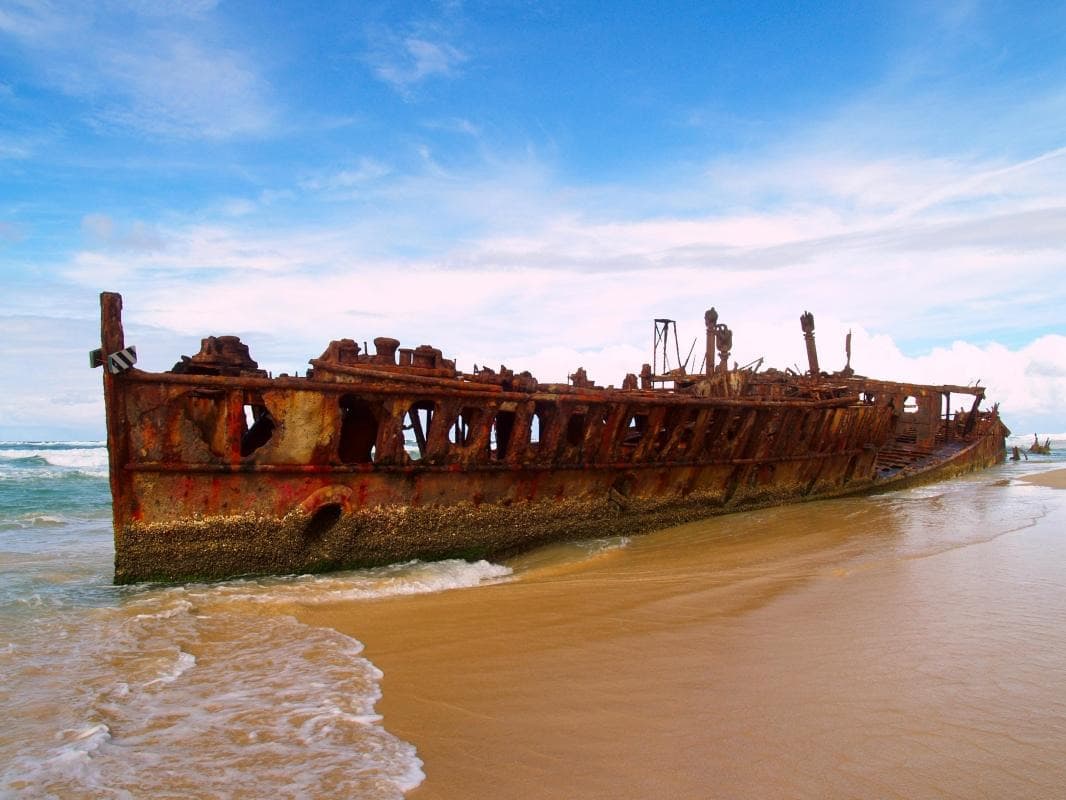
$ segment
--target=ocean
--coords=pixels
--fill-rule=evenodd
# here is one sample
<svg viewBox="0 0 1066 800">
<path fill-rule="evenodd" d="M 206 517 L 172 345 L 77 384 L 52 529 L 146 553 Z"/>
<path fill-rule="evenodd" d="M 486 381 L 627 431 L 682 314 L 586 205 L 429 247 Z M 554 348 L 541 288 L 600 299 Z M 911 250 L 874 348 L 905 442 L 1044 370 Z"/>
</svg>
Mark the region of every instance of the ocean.
<svg viewBox="0 0 1066 800">
<path fill-rule="evenodd" d="M 422 782 L 421 762 L 412 746 L 390 734 L 375 713 L 381 673 L 363 654 L 360 642 L 336 632 L 303 625 L 285 611 L 292 603 L 345 599 L 364 601 L 396 594 L 443 591 L 505 577 L 511 570 L 483 562 L 411 563 L 357 573 L 236 581 L 206 585 L 112 585 L 113 550 L 106 450 L 101 442 L 11 442 L 0 444 L 0 707 L 6 720 L 0 732 L 0 791 L 36 797 L 326 797 L 395 798 Z"/>
<path fill-rule="evenodd" d="M 1021 477 L 1066 465 L 1066 435 L 1052 435 L 1052 453 L 944 483 L 881 496 L 829 501 L 718 518 L 631 540 L 619 537 L 552 547 L 501 563 L 445 561 L 330 574 L 235 580 L 207 584 L 115 586 L 106 450 L 101 442 L 0 442 L 0 779 L 0 796 L 69 798 L 264 797 L 321 798 L 639 796 L 651 787 L 673 796 L 845 796 L 890 796 L 888 773 L 912 765 L 897 796 L 966 796 L 966 766 L 946 766 L 962 750 L 994 772 L 999 751 L 1004 771 L 988 796 L 1039 797 L 1060 778 L 1066 754 L 1062 673 L 1066 570 L 1062 565 L 1066 491 L 1026 484 Z M 775 673 L 765 655 L 740 665 L 719 660 L 744 648 L 693 650 L 693 643 L 787 635 L 763 630 L 770 609 L 783 615 L 782 630 L 811 630 L 820 654 L 840 651 L 841 669 L 868 669 L 867 705 L 846 706 L 852 693 L 805 680 L 821 668 L 807 645 L 773 638 L 773 652 L 788 654 Z M 807 722 L 825 715 L 822 743 L 792 740 L 774 723 L 760 729 L 758 700 L 735 702 L 756 679 L 767 682 L 759 691 Z M 726 733 L 744 740 L 731 767 L 716 765 L 719 789 L 699 793 L 696 774 L 662 772 L 674 753 L 704 747 L 724 758 Z M 567 681 L 600 701 L 586 712 L 594 733 L 582 732 L 578 713 L 560 730 L 566 711 L 550 702 L 555 686 L 543 678 L 585 660 L 596 666 Z M 647 659 L 669 674 L 679 664 L 721 667 L 712 682 L 662 680 L 632 688 L 643 667 L 611 648 L 658 645 Z M 552 783 L 611 724 L 614 737 L 583 757 L 592 774 L 624 776 L 634 794 Z M 853 631 L 835 627 L 834 602 L 853 616 L 861 607 L 863 631 L 896 631 L 897 646 L 864 653 Z M 684 741 L 642 729 L 659 714 L 682 726 L 698 699 L 703 706 Z M 928 695 L 901 711 L 897 677 L 904 669 Z M 998 601 L 971 617 L 991 586 L 1008 598 L 1039 598 L 1039 603 Z M 621 759 L 636 730 L 644 751 L 662 759 Z M 812 696 L 842 704 L 833 714 L 803 706 Z M 773 756 L 790 777 L 753 767 Z M 489 766 L 471 774 L 471 749 Z M 1025 668 L 1012 657 L 1027 646 L 1033 650 Z M 984 583 L 975 588 L 966 570 L 980 567 Z M 846 776 L 872 771 L 880 776 L 854 784 Z M 560 752 L 538 772 L 535 764 L 554 747 Z M 825 595 L 814 616 L 804 603 Z M 828 750 L 833 764 L 810 770 Z M 522 752 L 523 740 L 545 734 Z M 962 551 L 972 562 L 951 562 Z"/>
</svg>

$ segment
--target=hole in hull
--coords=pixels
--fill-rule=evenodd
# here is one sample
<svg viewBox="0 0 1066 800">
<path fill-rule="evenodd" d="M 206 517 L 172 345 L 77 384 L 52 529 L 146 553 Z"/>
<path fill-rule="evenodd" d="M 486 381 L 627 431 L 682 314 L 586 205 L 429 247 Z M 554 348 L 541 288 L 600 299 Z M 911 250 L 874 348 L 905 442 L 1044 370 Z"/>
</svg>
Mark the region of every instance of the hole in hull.
<svg viewBox="0 0 1066 800">
<path fill-rule="evenodd" d="M 504 460 L 508 453 L 515 422 L 515 416 L 514 412 L 500 411 L 495 416 L 490 434 L 490 451 L 497 460 Z"/>
<path fill-rule="evenodd" d="M 338 523 L 342 514 L 342 509 L 339 503 L 329 503 L 320 507 L 313 513 L 304 530 L 305 539 L 309 541 L 318 541 Z"/>
<path fill-rule="evenodd" d="M 338 456 L 343 463 L 372 463 L 375 452 L 375 446 L 378 430 L 378 420 L 367 401 L 353 395 L 343 395 L 339 401 L 341 412 L 341 426 Z"/>
<path fill-rule="evenodd" d="M 240 443 L 240 453 L 243 458 L 250 455 L 268 442 L 273 434 L 276 425 L 266 406 L 258 404 L 244 404 L 244 431 Z"/>
</svg>

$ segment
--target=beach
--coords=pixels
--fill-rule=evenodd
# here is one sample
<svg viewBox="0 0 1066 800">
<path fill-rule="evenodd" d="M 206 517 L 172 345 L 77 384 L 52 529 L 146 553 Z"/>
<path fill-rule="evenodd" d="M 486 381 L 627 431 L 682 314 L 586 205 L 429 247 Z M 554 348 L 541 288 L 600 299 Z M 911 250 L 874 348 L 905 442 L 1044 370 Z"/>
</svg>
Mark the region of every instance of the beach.
<svg viewBox="0 0 1066 800">
<path fill-rule="evenodd" d="M 890 496 L 811 504 L 713 520 L 634 540 L 575 562 L 572 554 L 539 555 L 541 563 L 515 566 L 522 580 L 478 589 L 359 605 L 328 604 L 302 610 L 301 620 L 358 636 L 385 675 L 380 710 L 389 729 L 418 748 L 428 779 L 410 798 L 691 797 L 1052 797 L 1066 782 L 1066 680 L 1058 666 L 1066 652 L 1066 590 L 1062 589 L 1066 494 L 1036 495 L 988 474 Z M 1066 470 L 1025 477 L 1025 483 L 1061 486 Z"/>
<path fill-rule="evenodd" d="M 1060 489 L 1066 489 L 1066 469 L 1057 469 L 1023 477 L 1022 479 L 1028 483 Z"/>
<path fill-rule="evenodd" d="M 507 798 L 1050 798 L 1066 784 L 1066 536 L 1063 450 L 1056 436 L 1053 455 L 890 494 L 800 504 L 714 518 L 638 537 L 612 536 L 546 548 L 502 561 L 413 563 L 323 575 L 246 578 L 211 583 L 114 585 L 105 451 L 101 443 L 6 443 L 0 449 L 0 701 L 7 723 L 0 732 L 0 795 L 33 797 L 356 798 L 363 800 Z"/>
</svg>

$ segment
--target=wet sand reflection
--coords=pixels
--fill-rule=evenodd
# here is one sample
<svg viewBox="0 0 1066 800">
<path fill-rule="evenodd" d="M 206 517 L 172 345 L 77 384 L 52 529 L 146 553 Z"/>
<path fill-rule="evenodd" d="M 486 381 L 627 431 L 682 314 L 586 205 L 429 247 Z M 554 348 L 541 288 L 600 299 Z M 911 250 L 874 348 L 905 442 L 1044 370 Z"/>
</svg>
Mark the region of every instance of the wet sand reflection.
<svg viewBox="0 0 1066 800">
<path fill-rule="evenodd" d="M 366 655 L 385 672 L 380 710 L 390 731 L 417 746 L 428 776 L 411 798 L 550 797 L 1053 797 L 1066 782 L 1066 574 L 1066 493 L 1003 479 L 1004 472 L 989 474 L 899 494 L 771 509 L 684 526 L 587 555 L 560 547 L 514 560 L 515 581 L 473 590 L 301 609 L 304 621 L 338 628 L 366 643 Z"/>
</svg>

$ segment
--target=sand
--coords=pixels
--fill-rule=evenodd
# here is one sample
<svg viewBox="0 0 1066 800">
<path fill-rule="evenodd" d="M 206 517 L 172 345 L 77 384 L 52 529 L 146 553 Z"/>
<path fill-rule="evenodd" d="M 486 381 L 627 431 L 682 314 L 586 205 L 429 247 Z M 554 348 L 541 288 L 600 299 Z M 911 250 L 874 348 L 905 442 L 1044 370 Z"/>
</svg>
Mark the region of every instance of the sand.
<svg viewBox="0 0 1066 800">
<path fill-rule="evenodd" d="M 365 643 L 367 655 L 384 673 L 379 711 L 388 730 L 416 746 L 428 776 L 410 800 L 502 798 L 706 798 L 932 796 L 1045 797 L 1066 783 L 1066 680 L 1058 669 L 1066 641 L 1060 620 L 1066 606 L 1059 556 L 1063 510 L 1031 521 L 1031 502 L 990 480 L 959 500 L 932 489 L 911 499 L 834 501 L 723 518 L 634 539 L 628 547 L 574 563 L 537 554 L 543 563 L 519 564 L 520 580 L 469 590 L 295 609 L 302 621 L 343 631 Z"/>
<path fill-rule="evenodd" d="M 408 796 L 415 800 L 435 798 L 478 798 L 589 797 L 644 798 L 658 795 L 659 768 L 668 767 L 673 797 L 683 785 L 694 791 L 706 780 L 693 763 L 680 755 L 700 739 L 686 743 L 680 729 L 672 731 L 671 717 L 684 713 L 685 696 L 669 678 L 674 671 L 688 672 L 699 668 L 699 656 L 687 658 L 669 639 L 640 629 L 626 614 L 601 616 L 587 606 L 598 603 L 585 590 L 551 585 L 516 585 L 393 601 L 359 609 L 358 619 L 344 606 L 327 607 L 303 616 L 304 621 L 333 627 L 363 640 L 367 654 L 385 673 L 378 709 L 391 732 L 416 745 L 428 776 L 426 783 Z M 657 769 L 649 770 L 648 759 L 656 761 Z"/>
<path fill-rule="evenodd" d="M 1066 469 L 1056 469 L 1050 471 L 1020 478 L 1022 480 L 1029 483 L 1059 489 L 1066 489 Z"/>
<path fill-rule="evenodd" d="M 722 767 L 720 760 L 697 757 L 729 730 L 713 723 L 720 704 L 716 686 L 746 682 L 737 663 L 714 665 L 729 618 L 765 604 L 793 583 L 797 576 L 778 574 L 779 565 L 801 559 L 825 546 L 826 536 L 812 536 L 798 542 L 771 532 L 752 539 L 731 535 L 729 522 L 686 525 L 667 537 L 640 537 L 624 551 L 607 552 L 580 564 L 559 563 L 542 554 L 545 565 L 525 570 L 521 582 L 355 605 L 341 604 L 304 609 L 299 615 L 304 622 L 336 628 L 366 643 L 366 654 L 384 673 L 379 709 L 389 730 L 418 747 L 428 778 L 409 798 L 594 798 L 703 797 Z M 775 565 L 768 576 L 759 563 L 767 558 Z M 685 548 L 686 561 L 676 562 L 677 547 Z M 737 585 L 737 572 L 747 574 L 746 585 Z"/>
</svg>

